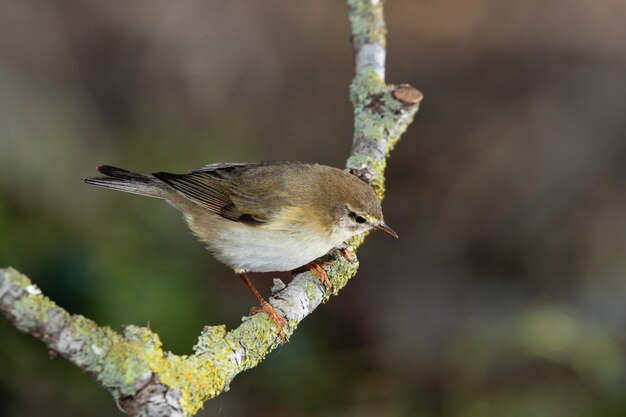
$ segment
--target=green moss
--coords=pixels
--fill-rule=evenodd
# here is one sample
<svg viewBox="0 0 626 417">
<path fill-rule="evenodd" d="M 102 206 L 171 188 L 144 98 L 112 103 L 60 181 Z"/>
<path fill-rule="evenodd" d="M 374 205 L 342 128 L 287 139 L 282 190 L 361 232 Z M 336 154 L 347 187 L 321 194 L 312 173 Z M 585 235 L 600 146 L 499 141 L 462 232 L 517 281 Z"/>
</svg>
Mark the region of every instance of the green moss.
<svg viewBox="0 0 626 417">
<path fill-rule="evenodd" d="M 137 388 L 134 383 L 151 370 L 150 363 L 158 360 L 162 355 L 160 343 L 153 333 L 147 329 L 139 331 L 130 339 L 123 337 L 108 327 L 99 327 L 96 323 L 81 316 L 74 316 L 71 328 L 71 339 L 78 342 L 82 342 L 82 346 L 75 352 L 70 354 L 69 359 L 92 375 L 117 398 L 134 394 Z"/>
<path fill-rule="evenodd" d="M 372 5 L 371 1 L 363 0 L 347 0 L 348 10 L 348 15 L 351 27 L 352 36 L 365 36 L 369 42 L 377 42 L 385 45 L 386 41 L 385 37 L 386 33 L 382 20 L 382 0 L 375 5 Z"/>
<path fill-rule="evenodd" d="M 369 79 L 374 84 L 367 85 L 361 82 L 354 82 L 352 88 L 352 98 L 355 105 L 355 135 L 361 142 L 359 146 L 367 148 L 371 146 L 372 152 L 361 152 L 350 156 L 347 162 L 347 167 L 354 169 L 366 169 L 372 176 L 370 184 L 381 201 L 385 192 L 384 179 L 384 174 L 387 158 L 402 134 L 411 122 L 416 109 L 406 110 L 402 104 L 392 96 L 393 86 L 385 86 L 381 87 L 375 77 L 359 77 Z M 399 121 L 399 116 L 402 112 L 406 112 L 406 120 Z"/>
<path fill-rule="evenodd" d="M 331 278 L 332 288 L 332 294 L 337 295 L 340 290 L 345 287 L 350 279 L 355 276 L 359 265 L 358 261 L 351 263 L 347 262 L 344 258 L 339 258 L 338 260 L 328 267 L 328 273 Z"/>
<path fill-rule="evenodd" d="M 36 327 L 41 323 L 46 322 L 48 318 L 48 310 L 52 304 L 49 299 L 41 295 L 39 295 L 22 297 L 14 303 L 12 312 L 15 318 L 15 324 L 18 329 L 22 331 L 27 331 Z"/>
<path fill-rule="evenodd" d="M 375 70 L 368 70 L 356 74 L 350 86 L 350 99 L 355 105 L 355 112 L 374 94 L 378 94 L 383 92 L 386 90 L 387 86 L 383 80 Z"/>
<path fill-rule="evenodd" d="M 266 355 L 270 351 L 279 344 L 276 327 L 266 314 L 258 314 L 246 319 L 244 325 L 238 327 L 232 334 L 233 338 L 246 349 L 247 354 L 244 361 L 244 369 L 248 369 L 257 365 Z"/>
<path fill-rule="evenodd" d="M 224 382 L 220 375 L 220 372 L 208 356 L 178 356 L 169 353 L 165 355 L 164 360 L 160 360 L 153 364 L 155 373 L 157 373 L 162 383 L 172 388 L 180 390 L 181 394 L 180 404 L 183 411 L 186 415 L 193 415 L 201 408 L 204 401 L 217 395 L 224 388 Z"/>
<path fill-rule="evenodd" d="M 10 268 L 3 269 L 2 271 L 6 280 L 19 287 L 25 289 L 32 284 L 28 277 L 22 274 L 18 271 L 13 268 L 9 267 Z"/>
<path fill-rule="evenodd" d="M 111 360 L 111 368 L 115 370 L 111 375 L 113 381 L 129 388 L 131 392 L 127 395 L 134 393 L 136 388 L 130 385 L 148 371 L 154 372 L 163 384 L 181 392 L 180 406 L 186 415 L 192 415 L 200 409 L 204 401 L 217 395 L 225 385 L 221 370 L 209 355 L 176 355 L 163 351 L 161 342 L 157 334 L 146 328 L 135 326 L 129 326 L 125 329 L 123 341 L 118 335 L 113 336 L 117 343 L 107 352 L 107 361 Z M 218 332 L 203 333 L 203 337 L 216 337 Z M 215 351 L 224 348 L 223 343 L 213 347 Z M 198 343 L 208 343 L 207 339 Z M 122 375 L 118 372 L 123 369 Z"/>
<path fill-rule="evenodd" d="M 346 166 L 351 169 L 365 169 L 369 172 L 374 174 L 370 181 L 370 185 L 380 200 L 383 200 L 385 189 L 385 184 L 384 172 L 386 165 L 386 159 L 377 159 L 370 156 L 356 155 L 352 154 L 347 161 Z"/>
<path fill-rule="evenodd" d="M 314 300 L 316 297 L 319 290 L 317 285 L 318 284 L 313 281 L 304 281 L 304 283 L 303 283 L 306 296 L 308 300 Z M 328 274 L 328 270 L 327 267 L 321 267 L 327 272 Z"/>
<path fill-rule="evenodd" d="M 194 352 L 199 355 L 204 354 L 211 351 L 211 347 L 218 343 L 222 343 L 226 335 L 226 325 L 219 325 L 217 326 L 205 326 L 198 340 L 198 342 L 193 348 Z"/>
</svg>

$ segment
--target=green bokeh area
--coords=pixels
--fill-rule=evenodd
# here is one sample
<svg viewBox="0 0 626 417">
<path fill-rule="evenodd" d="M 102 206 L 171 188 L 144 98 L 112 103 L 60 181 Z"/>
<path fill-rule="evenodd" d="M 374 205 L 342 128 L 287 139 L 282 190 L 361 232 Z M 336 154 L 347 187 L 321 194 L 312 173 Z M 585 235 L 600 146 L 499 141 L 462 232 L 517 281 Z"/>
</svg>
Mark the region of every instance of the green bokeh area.
<svg viewBox="0 0 626 417">
<path fill-rule="evenodd" d="M 302 322 L 288 344 L 276 349 L 261 365 L 236 377 L 229 391 L 206 403 L 199 415 L 222 417 L 624 417 L 626 413 L 626 150 L 624 123 L 626 58 L 621 4 L 556 0 L 524 2 L 483 0 L 463 2 L 385 1 L 388 31 L 388 82 L 415 84 L 425 97 L 414 123 L 388 159 L 384 219 L 401 235 L 397 241 L 372 232 L 359 251 L 360 271 L 339 294 Z M 349 153 L 353 122 L 348 88 L 354 72 L 344 5 L 330 0 L 311 2 L 156 2 L 125 5 L 91 0 L 62 3 L 17 1 L 0 3 L 0 267 L 12 266 L 26 274 L 61 307 L 119 331 L 124 324 L 148 326 L 159 334 L 165 348 L 179 354 L 190 353 L 204 324 L 235 327 L 256 301 L 231 271 L 216 262 L 188 230 L 177 211 L 161 201 L 87 186 L 80 179 L 97 174 L 97 165 L 109 164 L 141 172 L 180 172 L 210 163 L 268 160 L 304 160 L 342 167 Z M 65 360 L 50 358 L 44 346 L 0 319 L 0 417 L 121 416 L 109 394 Z M 253 283 L 267 296 L 274 274 L 252 274 Z"/>
</svg>

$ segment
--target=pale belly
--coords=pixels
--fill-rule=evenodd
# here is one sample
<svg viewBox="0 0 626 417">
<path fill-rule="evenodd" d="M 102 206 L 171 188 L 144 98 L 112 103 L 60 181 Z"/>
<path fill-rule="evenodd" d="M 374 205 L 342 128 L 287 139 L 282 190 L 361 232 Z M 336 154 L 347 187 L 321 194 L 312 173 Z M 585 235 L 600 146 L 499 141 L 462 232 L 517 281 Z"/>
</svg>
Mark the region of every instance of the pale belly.
<svg viewBox="0 0 626 417">
<path fill-rule="evenodd" d="M 322 243 L 316 239 L 308 239 L 298 238 L 283 232 L 259 230 L 247 226 L 247 230 L 232 231 L 227 236 L 223 236 L 207 243 L 209 248 L 219 260 L 235 269 L 255 272 L 290 271 L 302 266 L 324 255 L 334 248 L 334 244 Z"/>
<path fill-rule="evenodd" d="M 196 233 L 218 260 L 236 270 L 256 272 L 290 271 L 302 266 L 324 255 L 341 243 L 342 239 L 330 239 L 312 235 L 303 234 L 296 236 L 283 231 L 265 230 L 258 226 L 250 226 L 230 221 L 212 218 L 213 222 L 228 222 L 217 227 L 215 223 L 209 227 L 203 228 L 207 233 Z M 229 232 L 223 231 L 225 226 Z"/>
</svg>

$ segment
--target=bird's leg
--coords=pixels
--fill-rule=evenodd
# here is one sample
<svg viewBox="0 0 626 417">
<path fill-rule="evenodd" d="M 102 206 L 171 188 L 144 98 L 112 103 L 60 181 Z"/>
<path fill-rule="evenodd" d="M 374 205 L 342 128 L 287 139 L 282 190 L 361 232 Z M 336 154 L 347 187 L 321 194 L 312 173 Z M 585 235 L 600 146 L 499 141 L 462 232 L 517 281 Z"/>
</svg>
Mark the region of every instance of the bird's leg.
<svg viewBox="0 0 626 417">
<path fill-rule="evenodd" d="M 332 264 L 332 262 L 320 261 L 314 261 L 307 264 L 292 271 L 292 274 L 295 274 L 303 272 L 308 271 L 317 276 L 319 280 L 323 283 L 327 291 L 331 291 L 331 284 L 327 274 L 322 267 L 328 265 Z"/>
<path fill-rule="evenodd" d="M 348 262 L 353 264 L 356 260 L 356 255 L 346 247 L 340 247 L 338 248 L 337 249 L 338 253 Z"/>
<path fill-rule="evenodd" d="M 262 312 L 266 313 L 270 319 L 275 325 L 278 330 L 278 334 L 283 343 L 285 340 L 285 336 L 283 330 L 283 325 L 287 325 L 287 321 L 266 301 L 263 298 L 250 281 L 245 272 L 237 272 L 238 275 L 260 303 L 260 307 L 253 307 L 249 310 L 251 314 L 256 314 Z"/>
</svg>

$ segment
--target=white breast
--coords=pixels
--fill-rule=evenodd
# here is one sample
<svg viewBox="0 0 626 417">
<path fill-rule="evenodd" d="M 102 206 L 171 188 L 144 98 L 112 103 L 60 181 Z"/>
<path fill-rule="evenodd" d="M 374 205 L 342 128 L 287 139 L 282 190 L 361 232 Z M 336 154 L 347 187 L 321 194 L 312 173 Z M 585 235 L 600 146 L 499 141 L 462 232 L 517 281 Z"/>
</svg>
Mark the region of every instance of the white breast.
<svg viewBox="0 0 626 417">
<path fill-rule="evenodd" d="M 239 227 L 229 228 L 228 233 L 218 233 L 215 239 L 207 243 L 209 248 L 219 260 L 233 268 L 254 272 L 290 271 L 302 266 L 324 255 L 340 243 L 330 242 L 326 239 L 317 239 L 312 236 L 295 236 L 286 232 L 264 230 L 260 228 L 246 225 L 236 225 Z"/>
<path fill-rule="evenodd" d="M 244 223 L 234 222 L 218 216 L 207 216 L 205 212 L 197 215 L 187 212 L 185 218 L 196 235 L 204 242 L 217 259 L 233 269 L 254 272 L 290 271 L 305 265 L 326 254 L 350 237 L 350 233 L 343 229 L 333 231 L 330 236 L 325 233 L 314 233 L 310 227 L 299 227 L 297 231 L 287 232 L 285 226 L 280 224 L 250 226 Z"/>
</svg>

